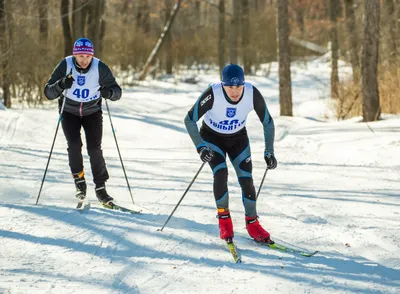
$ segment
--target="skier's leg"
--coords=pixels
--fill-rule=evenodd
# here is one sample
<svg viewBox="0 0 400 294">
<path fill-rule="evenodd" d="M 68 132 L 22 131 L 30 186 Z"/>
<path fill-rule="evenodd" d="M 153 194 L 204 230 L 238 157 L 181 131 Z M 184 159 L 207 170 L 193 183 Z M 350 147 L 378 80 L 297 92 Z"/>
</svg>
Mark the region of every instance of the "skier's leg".
<svg viewBox="0 0 400 294">
<path fill-rule="evenodd" d="M 220 235 L 220 239 L 228 239 L 234 237 L 233 226 L 232 221 L 229 210 L 229 197 L 227 183 L 228 178 L 228 174 L 226 162 L 226 153 L 223 149 L 221 142 L 218 142 L 222 139 L 211 135 L 208 136 L 203 134 L 203 138 L 205 138 L 208 147 L 209 147 L 214 151 L 215 155 L 209 163 L 211 170 L 212 170 L 214 179 L 213 184 L 213 190 L 217 208 L 218 213 L 217 217 L 219 221 Z"/>
<path fill-rule="evenodd" d="M 102 112 L 101 110 L 83 118 L 83 125 L 85 132 L 86 137 L 88 154 L 90 158 L 91 167 L 93 176 L 93 180 L 96 186 L 95 191 L 97 197 L 100 202 L 106 204 L 114 200 L 106 191 L 105 183 L 109 176 L 107 171 L 106 166 L 101 147 L 102 140 L 103 126 L 103 121 Z"/>
<path fill-rule="evenodd" d="M 250 146 L 248 139 L 246 134 L 246 136 L 241 136 L 232 146 L 228 151 L 228 154 L 235 169 L 238 179 L 240 185 L 242 190 L 242 199 L 245 210 L 246 216 L 257 216 L 256 203 L 256 194 L 252 176 L 252 166 Z"/>
<path fill-rule="evenodd" d="M 245 209 L 245 215 L 246 227 L 249 235 L 257 241 L 264 242 L 270 242 L 270 235 L 261 225 L 258 220 L 256 205 L 257 202 L 255 189 L 252 176 L 252 166 L 250 146 L 249 141 L 246 134 L 246 136 L 241 136 L 232 146 L 228 151 L 232 163 L 235 168 L 242 191 L 242 198 Z"/>
<path fill-rule="evenodd" d="M 68 152 L 69 164 L 72 174 L 81 174 L 83 171 L 83 163 L 82 150 L 81 152 L 82 146 L 81 135 L 80 131 L 82 122 L 80 117 L 74 115 L 67 112 L 64 112 L 62 116 L 62 120 L 61 122 L 64 134 L 66 138 L 68 146 Z"/>
<path fill-rule="evenodd" d="M 93 176 L 93 180 L 96 186 L 100 186 L 104 185 L 109 176 L 107 171 L 106 166 L 101 147 L 102 142 L 103 126 L 103 121 L 102 112 L 101 110 L 88 116 L 85 116 L 82 118 L 83 122 L 83 127 L 85 132 L 87 145 L 87 149 L 90 160 L 91 168 Z"/>
</svg>

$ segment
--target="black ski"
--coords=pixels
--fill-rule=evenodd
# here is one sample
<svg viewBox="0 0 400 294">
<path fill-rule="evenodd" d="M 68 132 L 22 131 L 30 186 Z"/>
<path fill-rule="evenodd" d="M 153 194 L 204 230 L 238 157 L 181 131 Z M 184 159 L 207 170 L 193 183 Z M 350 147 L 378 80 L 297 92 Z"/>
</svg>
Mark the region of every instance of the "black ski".
<svg viewBox="0 0 400 294">
<path fill-rule="evenodd" d="M 77 205 L 76 208 L 79 212 L 81 212 L 88 211 L 90 208 L 90 203 L 85 203 L 84 200 L 79 200 Z"/>
</svg>

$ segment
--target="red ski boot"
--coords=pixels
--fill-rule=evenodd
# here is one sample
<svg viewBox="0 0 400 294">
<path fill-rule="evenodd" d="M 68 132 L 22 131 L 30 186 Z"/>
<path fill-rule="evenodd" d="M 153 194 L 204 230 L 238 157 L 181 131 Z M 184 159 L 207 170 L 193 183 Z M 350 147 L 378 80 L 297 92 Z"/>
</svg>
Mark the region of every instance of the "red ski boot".
<svg viewBox="0 0 400 294">
<path fill-rule="evenodd" d="M 247 216 L 245 217 L 246 221 L 246 227 L 249 234 L 255 241 L 265 243 L 273 243 L 273 242 L 270 238 L 270 234 L 262 227 L 258 220 L 258 216 L 251 217 Z"/>
<path fill-rule="evenodd" d="M 219 209 L 217 217 L 219 219 L 220 237 L 220 238 L 225 240 L 230 239 L 234 237 L 233 226 L 232 221 L 229 210 L 225 212 L 225 209 Z"/>
</svg>

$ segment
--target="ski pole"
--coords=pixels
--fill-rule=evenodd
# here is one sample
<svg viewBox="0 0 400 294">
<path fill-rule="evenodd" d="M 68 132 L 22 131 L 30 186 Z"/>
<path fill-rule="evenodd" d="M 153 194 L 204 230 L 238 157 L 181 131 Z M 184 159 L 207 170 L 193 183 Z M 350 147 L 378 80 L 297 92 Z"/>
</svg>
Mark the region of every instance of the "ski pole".
<svg viewBox="0 0 400 294">
<path fill-rule="evenodd" d="M 258 197 L 260 192 L 264 181 L 268 170 L 268 167 L 267 167 L 264 174 L 260 185 L 256 196 L 256 200 Z"/>
<path fill-rule="evenodd" d="M 50 161 L 52 153 L 56 139 L 60 123 L 62 119 L 62 115 L 64 108 L 66 100 L 66 89 L 64 92 L 64 98 L 61 109 L 55 133 L 50 151 L 48 159 L 44 173 L 41 184 L 39 192 L 37 197 L 36 204 L 37 206 L 41 193 L 42 189 L 45 179 Z M 70 78 L 72 74 L 72 68 L 69 74 L 68 73 L 68 78 Z"/>
<path fill-rule="evenodd" d="M 107 99 L 105 99 L 105 101 L 110 122 L 112 131 L 115 141 L 119 156 L 121 164 L 125 177 L 126 181 L 130 194 L 132 201 L 133 205 L 134 203 L 134 201 L 131 189 L 127 176 L 123 161 L 120 151 L 116 136 L 114 129 L 112 120 L 109 108 L 107 101 Z"/>
<path fill-rule="evenodd" d="M 196 174 L 189 185 L 179 201 L 173 210 L 164 224 L 161 229 L 157 229 L 160 231 L 162 231 L 174 213 L 178 207 L 189 190 L 199 174 L 203 167 L 204 167 L 205 163 L 206 162 L 203 162 Z"/>
</svg>

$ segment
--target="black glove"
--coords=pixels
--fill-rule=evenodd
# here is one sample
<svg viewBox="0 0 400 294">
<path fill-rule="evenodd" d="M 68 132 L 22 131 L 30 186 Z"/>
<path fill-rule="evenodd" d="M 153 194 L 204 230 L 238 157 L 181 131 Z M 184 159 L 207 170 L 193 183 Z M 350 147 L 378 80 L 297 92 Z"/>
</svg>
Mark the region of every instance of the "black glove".
<svg viewBox="0 0 400 294">
<path fill-rule="evenodd" d="M 265 160 L 267 165 L 268 169 L 275 169 L 277 166 L 277 161 L 274 155 L 270 153 L 266 153 L 264 157 Z"/>
<path fill-rule="evenodd" d="M 108 88 L 101 88 L 101 96 L 106 99 L 110 99 L 112 95 L 112 90 Z"/>
<path fill-rule="evenodd" d="M 59 86 L 63 89 L 69 89 L 71 88 L 74 81 L 75 81 L 73 77 L 72 76 L 72 69 L 71 71 L 68 75 L 63 78 L 59 80 Z"/>
<path fill-rule="evenodd" d="M 204 162 L 210 162 L 214 157 L 214 153 L 210 148 L 206 147 L 201 147 L 198 152 L 199 152 L 201 160 Z"/>
</svg>

